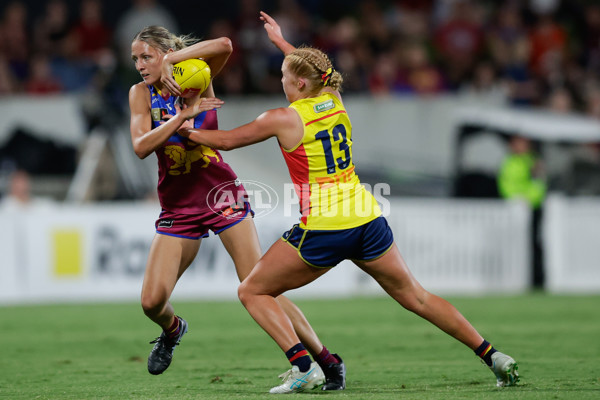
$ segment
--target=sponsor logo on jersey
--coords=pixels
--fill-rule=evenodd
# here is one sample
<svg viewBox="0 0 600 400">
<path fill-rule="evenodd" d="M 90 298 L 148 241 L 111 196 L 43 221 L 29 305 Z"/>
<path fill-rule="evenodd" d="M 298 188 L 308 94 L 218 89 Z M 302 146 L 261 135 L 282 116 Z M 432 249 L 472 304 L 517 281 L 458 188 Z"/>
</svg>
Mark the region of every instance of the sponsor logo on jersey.
<svg viewBox="0 0 600 400">
<path fill-rule="evenodd" d="M 334 101 L 330 99 L 331 100 L 324 101 L 326 102 L 319 103 L 313 106 L 315 112 L 318 113 L 326 111 L 334 108 L 336 106 L 335 105 Z"/>
<path fill-rule="evenodd" d="M 171 228 L 173 225 L 174 220 L 172 219 L 164 219 L 159 221 L 158 226 L 160 228 Z"/>
<path fill-rule="evenodd" d="M 243 202 L 242 204 L 234 204 L 221 212 L 221 215 L 227 218 L 228 219 L 237 218 L 241 217 L 238 215 L 246 210 L 245 209 Z"/>
</svg>

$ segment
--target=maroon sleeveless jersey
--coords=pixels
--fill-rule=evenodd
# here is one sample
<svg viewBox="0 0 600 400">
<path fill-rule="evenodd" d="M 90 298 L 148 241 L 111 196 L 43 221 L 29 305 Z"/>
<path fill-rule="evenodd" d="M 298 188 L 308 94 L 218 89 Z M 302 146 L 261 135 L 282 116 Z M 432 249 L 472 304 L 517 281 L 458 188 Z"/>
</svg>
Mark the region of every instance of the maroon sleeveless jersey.
<svg viewBox="0 0 600 400">
<path fill-rule="evenodd" d="M 206 146 L 197 144 L 175 132 L 160 148 L 155 151 L 158 159 L 158 196 L 163 209 L 174 213 L 185 214 L 195 214 L 205 212 L 210 210 L 218 212 L 224 208 L 223 195 L 217 192 L 219 187 L 226 187 L 229 192 L 226 197 L 234 200 L 228 204 L 245 199 L 245 194 L 243 186 L 237 182 L 237 177 L 229 165 L 225 163 L 220 153 L 216 150 Z M 153 127 L 158 127 L 164 115 L 169 114 L 174 115 L 176 97 L 172 96 L 165 100 L 154 87 L 149 85 L 151 96 L 151 108 Z M 218 129 L 217 113 L 216 109 L 201 113 L 194 120 L 194 128 L 205 129 Z"/>
</svg>

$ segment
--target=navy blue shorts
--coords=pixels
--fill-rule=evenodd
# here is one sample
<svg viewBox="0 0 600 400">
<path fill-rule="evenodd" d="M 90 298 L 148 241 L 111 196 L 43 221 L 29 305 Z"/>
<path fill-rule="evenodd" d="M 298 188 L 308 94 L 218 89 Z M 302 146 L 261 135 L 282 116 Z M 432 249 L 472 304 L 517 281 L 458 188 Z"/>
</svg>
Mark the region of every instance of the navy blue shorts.
<svg viewBox="0 0 600 400">
<path fill-rule="evenodd" d="M 393 244 L 393 234 L 385 218 L 381 216 L 372 221 L 355 228 L 340 230 L 307 230 L 300 228 L 298 224 L 294 225 L 291 229 L 283 234 L 282 239 L 296 249 L 300 257 L 308 264 L 315 267 L 324 268 L 333 267 L 345 259 L 360 261 L 366 261 L 373 260 L 385 254 Z"/>
</svg>

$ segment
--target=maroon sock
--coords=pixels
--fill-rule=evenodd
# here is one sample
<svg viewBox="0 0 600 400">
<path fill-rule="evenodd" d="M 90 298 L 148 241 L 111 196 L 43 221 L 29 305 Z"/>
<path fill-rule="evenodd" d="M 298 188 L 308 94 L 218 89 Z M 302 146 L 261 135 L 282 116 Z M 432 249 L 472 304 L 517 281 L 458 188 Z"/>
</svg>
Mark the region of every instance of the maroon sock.
<svg viewBox="0 0 600 400">
<path fill-rule="evenodd" d="M 174 315 L 174 320 L 170 327 L 166 330 L 165 331 L 166 335 L 170 338 L 172 339 L 178 336 L 179 335 L 180 327 L 180 322 L 178 317 Z"/>
<path fill-rule="evenodd" d="M 323 368 L 329 365 L 339 363 L 339 360 L 332 354 L 329 351 L 324 345 L 323 348 L 321 352 L 315 357 L 315 361 Z"/>
</svg>

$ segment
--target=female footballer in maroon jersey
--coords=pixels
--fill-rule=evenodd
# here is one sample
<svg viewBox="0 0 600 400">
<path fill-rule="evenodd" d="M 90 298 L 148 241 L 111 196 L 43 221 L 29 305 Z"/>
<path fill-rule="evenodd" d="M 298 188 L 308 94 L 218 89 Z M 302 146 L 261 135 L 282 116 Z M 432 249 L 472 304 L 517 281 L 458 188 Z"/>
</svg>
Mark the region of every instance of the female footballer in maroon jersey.
<svg viewBox="0 0 600 400">
<path fill-rule="evenodd" d="M 142 159 L 155 152 L 159 165 L 158 194 L 162 211 L 156 223 L 156 234 L 151 246 L 142 289 L 141 302 L 145 314 L 163 329 L 148 359 L 148 371 L 153 374 L 160 374 L 170 366 L 173 352 L 187 330 L 187 322 L 175 314 L 169 298 L 178 280 L 194 259 L 203 238 L 207 237 L 210 230 L 217 234 L 233 260 L 240 280 L 246 277 L 261 257 L 261 251 L 249 203 L 245 201 L 244 190 L 237 177 L 218 151 L 179 135 L 176 131 L 182 127 L 218 129 L 216 109 L 224 102 L 214 98 L 212 82 L 203 94 L 182 101 L 190 107 L 178 111 L 177 96 L 182 94 L 172 76 L 173 64 L 191 58 L 202 58 L 209 64 L 213 77 L 221 71 L 232 51 L 231 40 L 224 38 L 197 42 L 187 37 L 177 37 L 163 27 L 151 26 L 139 31 L 132 43 L 132 59 L 143 81 L 130 87 L 129 98 L 131 115 L 130 128 L 134 151 Z M 280 303 L 294 323 L 297 334 L 322 367 L 340 363 L 323 345 L 300 310 L 286 297 L 278 297 Z M 225 204 L 210 200 L 209 191 L 224 183 L 230 183 L 232 202 Z M 330 389 L 342 389 L 335 385 Z M 326 379 L 323 375 L 320 384 Z"/>
</svg>

